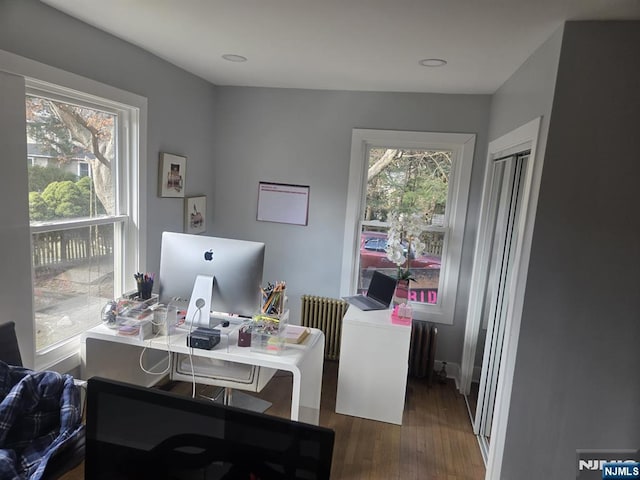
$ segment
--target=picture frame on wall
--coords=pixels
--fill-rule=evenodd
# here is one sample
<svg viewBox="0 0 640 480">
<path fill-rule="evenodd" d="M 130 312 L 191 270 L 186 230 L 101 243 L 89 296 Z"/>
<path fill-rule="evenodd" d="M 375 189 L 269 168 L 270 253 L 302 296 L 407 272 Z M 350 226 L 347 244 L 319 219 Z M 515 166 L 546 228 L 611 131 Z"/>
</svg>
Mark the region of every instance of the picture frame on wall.
<svg viewBox="0 0 640 480">
<path fill-rule="evenodd" d="M 185 197 L 186 164 L 186 157 L 169 153 L 161 152 L 159 166 L 159 197 Z"/>
<path fill-rule="evenodd" d="M 206 232 L 206 196 L 193 196 L 185 198 L 184 207 L 184 227 L 185 233 L 194 234 Z"/>
</svg>

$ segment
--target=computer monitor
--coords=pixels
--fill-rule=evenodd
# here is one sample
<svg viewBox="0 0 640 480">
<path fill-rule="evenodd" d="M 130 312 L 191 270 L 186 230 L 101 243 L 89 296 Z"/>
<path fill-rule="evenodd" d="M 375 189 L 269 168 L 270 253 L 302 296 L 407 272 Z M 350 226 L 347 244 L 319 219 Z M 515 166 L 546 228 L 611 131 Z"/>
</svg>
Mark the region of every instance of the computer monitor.
<svg viewBox="0 0 640 480">
<path fill-rule="evenodd" d="M 197 479 L 210 480 L 259 478 L 264 480 L 293 478 L 323 480 L 330 478 L 335 433 L 331 429 L 235 408 L 159 390 L 146 388 L 92 376 L 87 385 L 85 478 L 98 479 Z"/>
<path fill-rule="evenodd" d="M 209 315 L 194 315 L 193 308 L 196 300 L 202 299 L 197 310 L 219 312 L 250 317 L 259 311 L 260 307 L 265 245 L 261 242 L 169 232 L 164 232 L 162 236 L 159 281 L 159 302 L 166 305 L 177 299 L 190 300 L 190 307 L 185 320 L 199 326 L 209 326 Z M 213 288 L 208 280 L 213 279 Z"/>
</svg>

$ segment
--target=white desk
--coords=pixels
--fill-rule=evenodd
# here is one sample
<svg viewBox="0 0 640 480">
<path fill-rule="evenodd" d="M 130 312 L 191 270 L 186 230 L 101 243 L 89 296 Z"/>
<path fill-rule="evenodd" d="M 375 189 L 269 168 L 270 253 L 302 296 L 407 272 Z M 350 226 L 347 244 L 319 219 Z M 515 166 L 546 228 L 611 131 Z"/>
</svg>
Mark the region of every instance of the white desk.
<svg viewBox="0 0 640 480">
<path fill-rule="evenodd" d="M 161 335 L 152 339 L 140 340 L 136 338 L 120 335 L 102 324 L 85 332 L 82 338 L 83 378 L 98 376 L 144 386 L 151 386 L 164 377 L 145 374 L 138 365 L 142 347 L 147 347 L 144 365 L 147 370 L 160 371 L 166 365 L 167 349 L 173 353 L 182 353 L 246 364 L 273 368 L 293 372 L 293 386 L 291 404 L 291 419 L 317 425 L 319 421 L 319 414 L 323 367 L 324 345 L 324 333 L 317 329 L 311 329 L 311 333 L 301 345 L 288 344 L 282 353 L 275 355 L 251 351 L 249 347 L 237 347 L 237 330 L 230 334 L 228 346 L 217 347 L 211 350 L 191 349 L 186 345 L 187 331 L 179 329 L 175 334 L 167 337 Z"/>
<path fill-rule="evenodd" d="M 402 425 L 407 379 L 411 326 L 391 324 L 391 310 L 368 311 L 364 312 L 351 304 L 343 319 L 336 404 L 337 413 Z"/>
</svg>

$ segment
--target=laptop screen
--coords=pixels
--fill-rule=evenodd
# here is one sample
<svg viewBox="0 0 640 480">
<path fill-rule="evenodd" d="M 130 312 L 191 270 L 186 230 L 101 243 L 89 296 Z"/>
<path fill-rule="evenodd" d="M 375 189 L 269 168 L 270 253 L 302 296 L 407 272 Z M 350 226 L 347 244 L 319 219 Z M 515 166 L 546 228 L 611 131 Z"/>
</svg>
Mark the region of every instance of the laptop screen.
<svg viewBox="0 0 640 480">
<path fill-rule="evenodd" d="M 85 478 L 98 479 L 160 478 L 179 479 L 251 479 L 278 479 L 282 478 L 329 479 L 335 433 L 330 429 L 216 404 L 207 400 L 196 399 L 154 389 L 94 377 L 88 380 L 87 401 Z"/>
<path fill-rule="evenodd" d="M 397 280 L 376 270 L 373 274 L 367 293 L 367 297 L 373 298 L 375 300 L 389 306 L 393 297 L 397 284 Z"/>
</svg>

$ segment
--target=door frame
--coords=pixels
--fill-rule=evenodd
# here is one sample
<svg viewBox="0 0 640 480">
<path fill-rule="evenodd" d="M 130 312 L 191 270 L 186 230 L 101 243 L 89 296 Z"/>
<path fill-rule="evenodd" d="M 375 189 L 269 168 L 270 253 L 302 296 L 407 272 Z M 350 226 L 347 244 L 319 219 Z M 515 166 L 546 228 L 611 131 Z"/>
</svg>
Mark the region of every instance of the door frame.
<svg viewBox="0 0 640 480">
<path fill-rule="evenodd" d="M 511 300 L 508 306 L 503 348 L 501 354 L 500 369 L 491 431 L 492 435 L 488 453 L 485 458 L 487 479 L 499 478 L 504 448 L 517 347 L 533 229 L 541 175 L 542 158 L 537 158 L 537 145 L 541 122 L 541 116 L 489 143 L 478 230 L 475 248 L 461 366 L 460 392 L 468 396 L 473 374 L 479 329 L 481 324 L 484 295 L 487 282 L 492 239 L 489 234 L 492 198 L 493 160 L 524 150 L 530 150 L 530 157 L 523 180 L 523 208 L 517 221 L 520 234 L 516 242 L 512 276 L 506 289 Z"/>
</svg>

